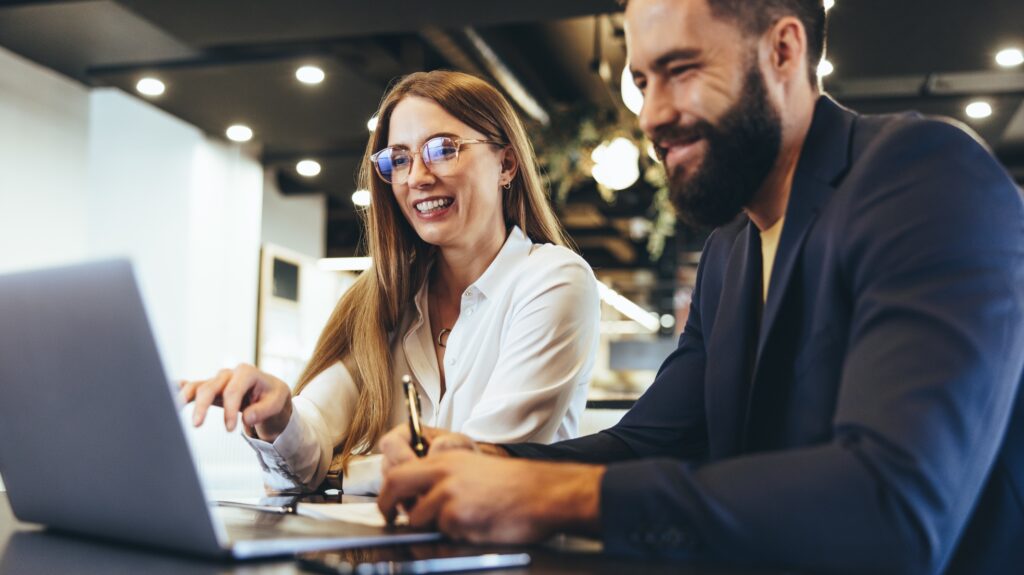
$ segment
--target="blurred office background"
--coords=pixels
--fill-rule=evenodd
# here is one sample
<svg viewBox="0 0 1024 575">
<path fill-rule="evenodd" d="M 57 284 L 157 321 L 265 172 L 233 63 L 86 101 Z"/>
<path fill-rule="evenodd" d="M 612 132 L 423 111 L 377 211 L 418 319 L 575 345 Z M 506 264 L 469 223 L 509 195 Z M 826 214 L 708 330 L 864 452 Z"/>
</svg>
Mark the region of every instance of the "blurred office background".
<svg viewBox="0 0 1024 575">
<path fill-rule="evenodd" d="M 587 432 L 611 424 L 651 380 L 684 323 L 704 233 L 678 224 L 666 207 L 663 178 L 634 122 L 639 103 L 628 88 L 622 18 L 614 0 L 526 0 L 498 3 L 467 0 L 303 0 L 252 2 L 248 0 L 17 0 L 0 3 L 0 273 L 112 256 L 132 257 L 170 378 L 201 378 L 240 362 L 252 362 L 293 382 L 331 308 L 361 268 L 359 211 L 367 204 L 355 177 L 379 101 L 390 81 L 411 71 L 443 68 L 478 73 L 507 93 L 530 126 L 562 221 L 603 284 L 602 343 L 584 427 Z M 1014 0 L 951 1 L 828 0 L 830 40 L 822 71 L 826 90 L 841 102 L 865 113 L 913 109 L 957 119 L 982 136 L 1020 183 L 1024 177 L 1024 3 Z M 254 458 L 239 438 L 209 424 L 191 437 L 211 489 L 259 489 Z"/>
</svg>

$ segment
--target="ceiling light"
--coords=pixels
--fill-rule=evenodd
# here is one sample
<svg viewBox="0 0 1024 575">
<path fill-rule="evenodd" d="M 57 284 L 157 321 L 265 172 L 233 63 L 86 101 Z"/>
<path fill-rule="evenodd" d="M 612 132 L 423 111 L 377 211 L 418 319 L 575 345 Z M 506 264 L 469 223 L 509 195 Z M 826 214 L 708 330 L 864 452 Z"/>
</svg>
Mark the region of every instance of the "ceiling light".
<svg viewBox="0 0 1024 575">
<path fill-rule="evenodd" d="M 824 0 L 824 10 L 827 12 L 832 9 L 835 5 L 835 0 Z"/>
<path fill-rule="evenodd" d="M 367 123 L 367 127 L 370 132 L 374 132 L 376 130 L 378 122 L 378 117 L 375 115 L 369 119 Z"/>
<path fill-rule="evenodd" d="M 356 206 L 363 207 L 368 207 L 371 203 L 371 195 L 370 191 L 364 189 L 360 189 L 353 193 L 351 197 L 353 202 Z"/>
<path fill-rule="evenodd" d="M 993 108 L 988 102 L 982 101 L 975 101 L 968 104 L 965 110 L 968 117 L 975 119 L 984 119 L 990 117 L 993 113 Z"/>
<path fill-rule="evenodd" d="M 817 69 L 819 77 L 823 78 L 831 75 L 834 71 L 834 67 L 832 63 L 827 59 L 823 58 L 820 62 Z"/>
<path fill-rule="evenodd" d="M 239 124 L 230 126 L 226 131 L 226 134 L 229 139 L 236 142 L 246 142 L 252 139 L 253 135 L 253 131 L 247 126 Z"/>
<path fill-rule="evenodd" d="M 1019 66 L 1024 63 L 1024 53 L 1021 49 L 1015 48 L 1008 48 L 999 52 L 996 56 L 996 61 L 999 66 L 1007 68 Z"/>
<path fill-rule="evenodd" d="M 323 258 L 318 260 L 317 264 L 320 269 L 326 271 L 366 271 L 371 265 L 372 261 L 370 257 L 341 257 L 337 258 Z"/>
<path fill-rule="evenodd" d="M 626 108 L 638 116 L 643 106 L 643 94 L 635 84 L 628 62 L 623 70 L 620 82 L 621 95 Z"/>
<path fill-rule="evenodd" d="M 138 81 L 136 88 L 138 92 L 144 95 L 153 97 L 162 95 L 165 91 L 165 84 L 161 81 L 155 78 L 147 77 Z"/>
<path fill-rule="evenodd" d="M 592 175 L 599 184 L 616 191 L 625 189 L 631 186 L 638 180 L 640 175 L 638 164 L 640 151 L 630 139 L 619 137 L 608 143 L 603 143 L 593 150 L 590 158 L 595 162 L 592 171 Z"/>
<path fill-rule="evenodd" d="M 323 70 L 316 66 L 306 65 L 297 69 L 295 73 L 296 78 L 301 82 L 305 84 L 313 85 L 321 83 L 325 79 L 325 74 Z"/>
<path fill-rule="evenodd" d="M 307 177 L 313 177 L 318 175 L 321 171 L 321 166 L 317 161 L 307 159 L 299 161 L 296 165 L 296 171 L 301 175 Z"/>
</svg>

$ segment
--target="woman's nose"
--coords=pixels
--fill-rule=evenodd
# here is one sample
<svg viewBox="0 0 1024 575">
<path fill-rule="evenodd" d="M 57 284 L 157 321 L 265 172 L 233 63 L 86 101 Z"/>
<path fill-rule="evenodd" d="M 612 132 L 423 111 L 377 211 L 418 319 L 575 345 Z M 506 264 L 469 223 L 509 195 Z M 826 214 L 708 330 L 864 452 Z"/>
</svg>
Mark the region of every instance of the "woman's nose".
<svg viewBox="0 0 1024 575">
<path fill-rule="evenodd" d="M 436 180 L 435 176 L 429 169 L 421 154 L 413 154 L 410 158 L 411 163 L 409 176 L 407 184 L 411 187 L 418 188 L 428 185 L 432 185 Z"/>
</svg>

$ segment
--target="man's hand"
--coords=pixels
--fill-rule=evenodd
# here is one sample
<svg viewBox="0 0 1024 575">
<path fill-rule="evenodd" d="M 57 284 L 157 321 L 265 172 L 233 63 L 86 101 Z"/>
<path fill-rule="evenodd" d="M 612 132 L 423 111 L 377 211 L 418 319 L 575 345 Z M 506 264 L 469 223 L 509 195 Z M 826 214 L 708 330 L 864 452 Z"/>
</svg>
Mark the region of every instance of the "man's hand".
<svg viewBox="0 0 1024 575">
<path fill-rule="evenodd" d="M 500 447 L 495 445 L 476 442 L 466 435 L 441 429 L 423 426 L 424 438 L 428 445 L 428 456 L 454 450 L 461 450 L 503 456 L 508 454 Z M 382 471 L 387 472 L 390 468 L 405 462 L 418 459 L 411 447 L 411 436 L 408 424 L 403 424 L 395 427 L 382 437 L 378 444 L 384 457 L 382 463 Z"/>
<path fill-rule="evenodd" d="M 588 465 L 541 462 L 494 457 L 460 448 L 436 452 L 432 446 L 429 456 L 419 459 L 412 455 L 392 464 L 385 473 L 378 504 L 385 517 L 393 519 L 400 504 L 407 509 L 411 525 L 418 527 L 436 527 L 453 539 L 481 543 L 485 542 L 515 544 L 537 542 L 562 531 L 596 535 L 600 532 L 599 509 L 600 484 L 605 467 Z"/>
</svg>

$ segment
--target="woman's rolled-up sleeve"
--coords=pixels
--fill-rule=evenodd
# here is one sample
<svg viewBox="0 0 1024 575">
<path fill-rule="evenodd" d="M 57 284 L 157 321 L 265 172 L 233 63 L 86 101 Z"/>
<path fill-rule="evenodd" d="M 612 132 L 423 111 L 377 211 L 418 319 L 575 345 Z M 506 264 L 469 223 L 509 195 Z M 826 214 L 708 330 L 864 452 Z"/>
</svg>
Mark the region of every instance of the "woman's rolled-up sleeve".
<svg viewBox="0 0 1024 575">
<path fill-rule="evenodd" d="M 314 490 L 322 483 L 329 469 L 335 446 L 342 442 L 351 421 L 358 394 L 354 381 L 343 363 L 337 362 L 314 378 L 293 401 L 293 412 L 285 430 L 271 443 L 242 434 L 255 451 L 264 474 L 264 481 L 267 487 L 275 491 Z"/>
</svg>

